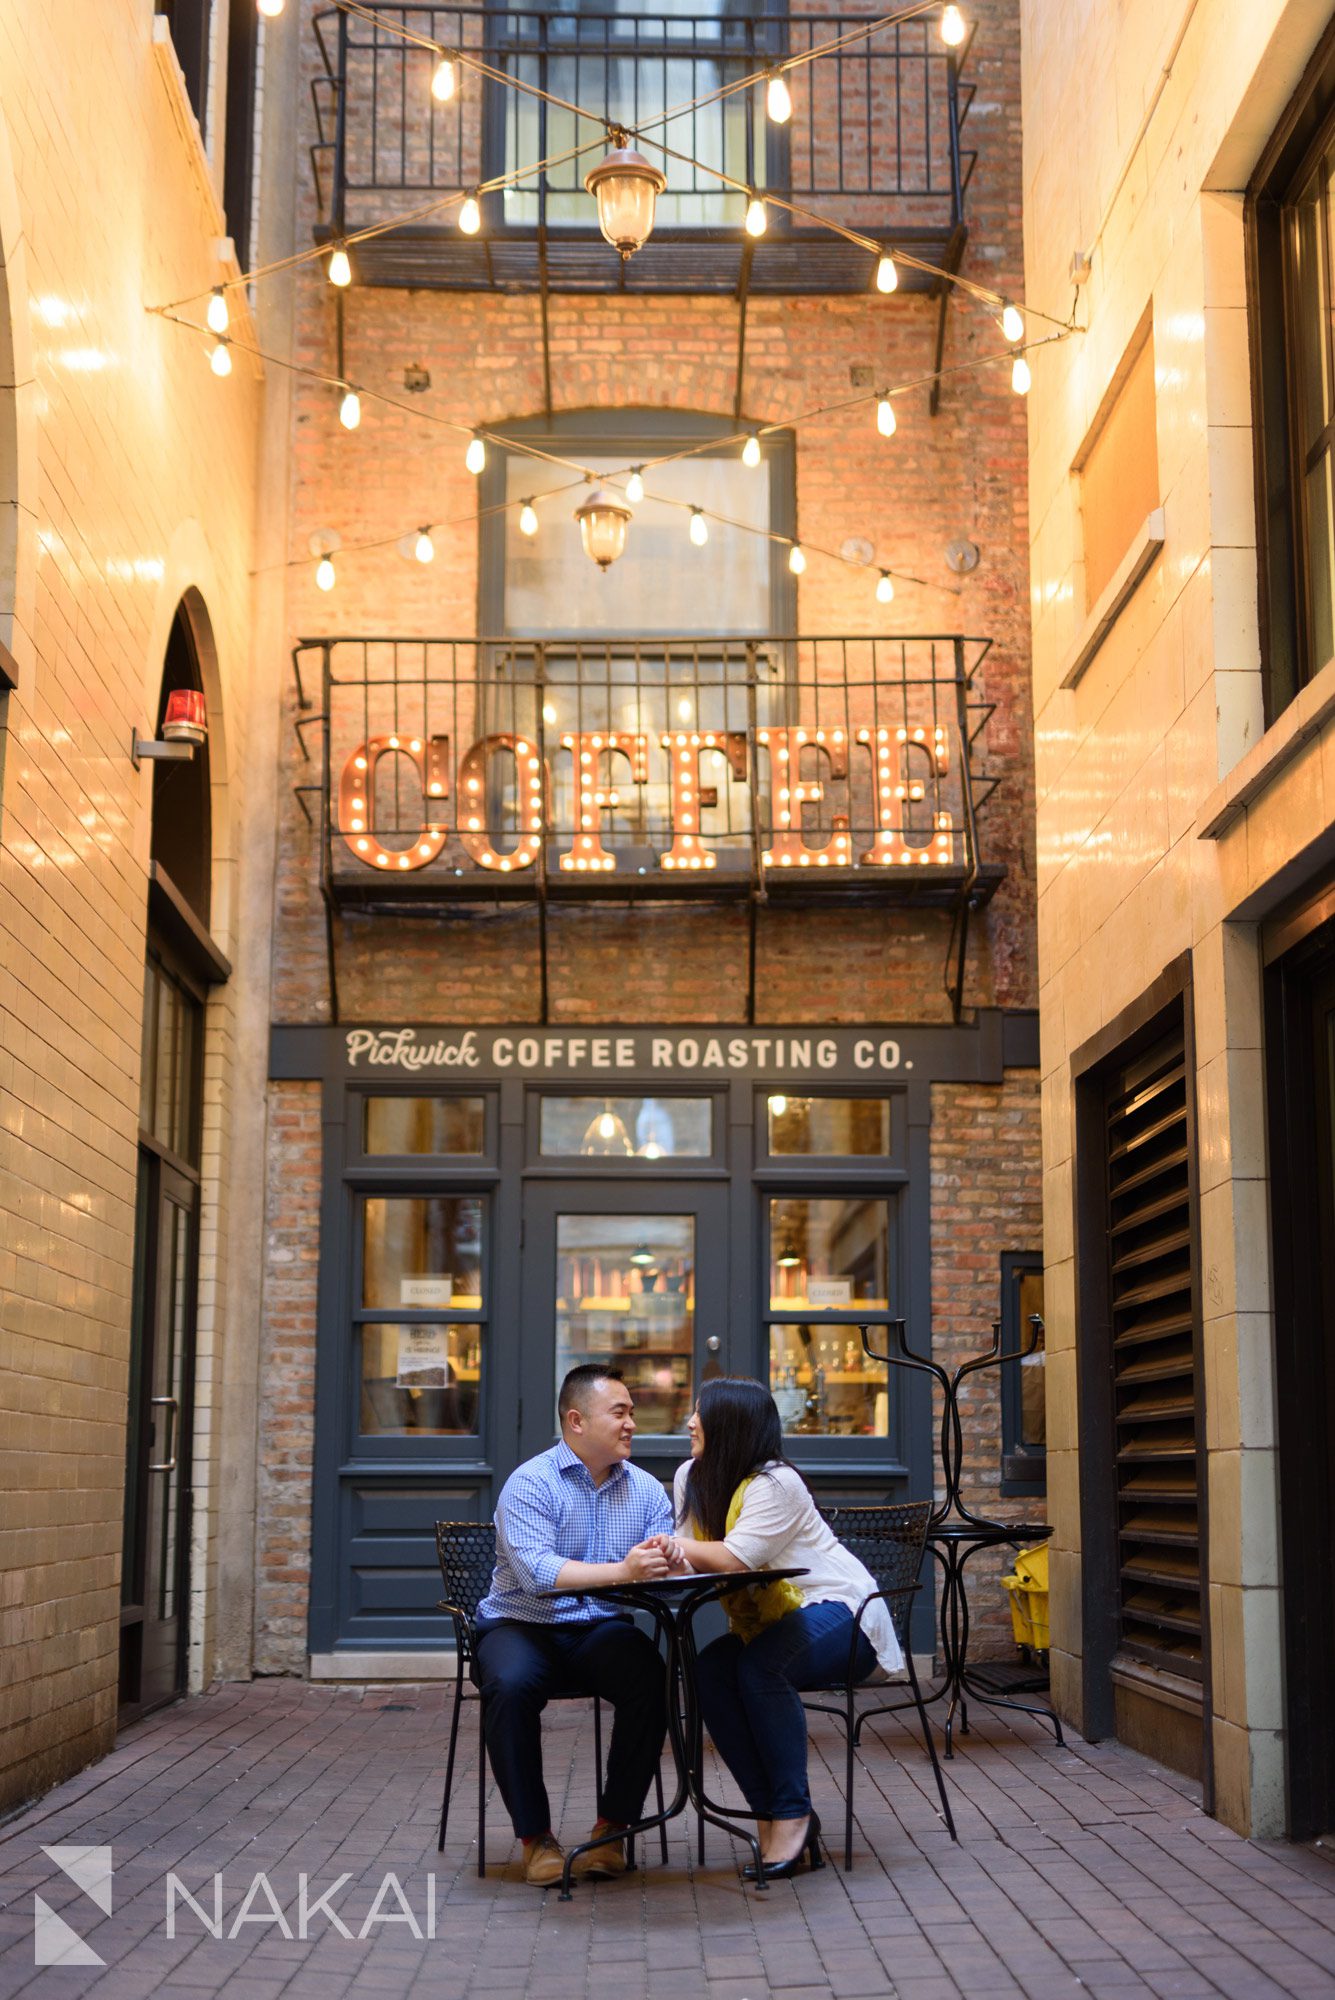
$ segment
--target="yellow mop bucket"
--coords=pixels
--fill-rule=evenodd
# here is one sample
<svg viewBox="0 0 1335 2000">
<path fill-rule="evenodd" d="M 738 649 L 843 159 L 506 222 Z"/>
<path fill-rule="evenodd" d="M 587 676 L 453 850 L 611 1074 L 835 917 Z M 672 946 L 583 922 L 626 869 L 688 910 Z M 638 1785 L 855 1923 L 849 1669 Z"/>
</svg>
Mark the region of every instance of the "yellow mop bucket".
<svg viewBox="0 0 1335 2000">
<path fill-rule="evenodd" d="M 1000 1581 L 1009 1594 L 1014 1638 L 1018 1646 L 1044 1652 L 1049 1649 L 1049 1584 L 1048 1551 L 1046 1543 L 1017 1551 L 1013 1572 L 1002 1577 Z"/>
</svg>

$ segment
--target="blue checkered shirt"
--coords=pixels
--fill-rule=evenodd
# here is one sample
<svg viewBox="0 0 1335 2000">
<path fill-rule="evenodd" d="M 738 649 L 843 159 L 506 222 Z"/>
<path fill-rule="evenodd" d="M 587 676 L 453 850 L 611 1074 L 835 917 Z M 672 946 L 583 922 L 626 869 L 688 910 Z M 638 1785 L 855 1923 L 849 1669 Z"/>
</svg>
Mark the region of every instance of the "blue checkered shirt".
<svg viewBox="0 0 1335 2000">
<path fill-rule="evenodd" d="M 503 1486 L 495 1511 L 497 1560 L 489 1593 L 478 1606 L 478 1620 L 502 1619 L 536 1623 L 581 1622 L 618 1615 L 615 1607 L 575 1596 L 544 1598 L 535 1593 L 552 1588 L 565 1562 L 609 1563 L 621 1561 L 630 1549 L 654 1534 L 672 1532 L 673 1510 L 664 1487 L 648 1473 L 625 1460 L 614 1466 L 601 1486 L 596 1485 L 580 1458 L 563 1441 L 517 1468 Z"/>
</svg>

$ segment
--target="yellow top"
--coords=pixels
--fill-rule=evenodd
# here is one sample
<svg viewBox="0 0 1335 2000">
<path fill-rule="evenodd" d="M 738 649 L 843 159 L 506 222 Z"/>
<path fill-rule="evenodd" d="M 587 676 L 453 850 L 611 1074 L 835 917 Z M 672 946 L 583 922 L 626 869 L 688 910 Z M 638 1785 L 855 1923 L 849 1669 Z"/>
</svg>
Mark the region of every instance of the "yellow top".
<svg viewBox="0 0 1335 2000">
<path fill-rule="evenodd" d="M 746 1643 L 755 1638 L 767 1627 L 803 1604 L 803 1596 L 790 1579 L 780 1579 L 770 1584 L 744 1586 L 719 1598 L 731 1630 Z M 736 1488 L 729 1505 L 725 1526 L 725 1535 L 731 1533 L 737 1525 L 746 1493 L 753 1481 L 749 1476 Z"/>
</svg>

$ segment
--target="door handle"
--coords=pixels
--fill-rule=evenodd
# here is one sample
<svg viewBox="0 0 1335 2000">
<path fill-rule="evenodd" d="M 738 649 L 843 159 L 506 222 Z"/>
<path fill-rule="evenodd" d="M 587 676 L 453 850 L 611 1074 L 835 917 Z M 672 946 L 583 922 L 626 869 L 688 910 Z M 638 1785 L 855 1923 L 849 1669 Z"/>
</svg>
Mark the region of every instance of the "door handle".
<svg viewBox="0 0 1335 2000">
<path fill-rule="evenodd" d="M 150 1399 L 150 1405 L 155 1408 L 160 1407 L 169 1408 L 171 1415 L 167 1424 L 169 1457 L 161 1463 L 150 1462 L 148 1469 L 150 1473 L 169 1473 L 177 1468 L 177 1456 L 174 1448 L 176 1426 L 179 1419 L 179 1407 L 177 1399 L 172 1396 L 155 1396 Z"/>
<path fill-rule="evenodd" d="M 706 1345 L 707 1350 L 711 1353 L 719 1353 L 721 1344 L 720 1339 L 716 1336 L 711 1336 L 707 1338 Z"/>
</svg>

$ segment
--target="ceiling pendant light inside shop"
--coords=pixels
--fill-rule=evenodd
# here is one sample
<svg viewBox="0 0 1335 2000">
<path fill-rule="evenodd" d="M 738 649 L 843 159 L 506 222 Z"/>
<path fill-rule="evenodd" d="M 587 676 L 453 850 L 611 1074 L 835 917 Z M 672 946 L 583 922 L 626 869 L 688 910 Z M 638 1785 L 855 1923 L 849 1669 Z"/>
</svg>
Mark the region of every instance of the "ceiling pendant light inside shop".
<svg viewBox="0 0 1335 2000">
<path fill-rule="evenodd" d="M 574 517 L 579 523 L 584 552 L 604 571 L 624 552 L 627 526 L 632 518 L 631 509 L 619 500 L 610 497 L 600 489 L 595 489 L 584 503 L 574 511 Z"/>
<path fill-rule="evenodd" d="M 585 189 L 595 197 L 601 233 L 625 261 L 643 246 L 653 229 L 657 196 L 666 188 L 666 177 L 629 143 L 624 132 L 616 132 L 612 149 L 585 177 Z"/>
</svg>

